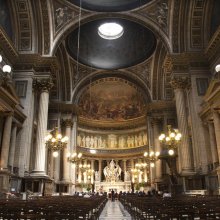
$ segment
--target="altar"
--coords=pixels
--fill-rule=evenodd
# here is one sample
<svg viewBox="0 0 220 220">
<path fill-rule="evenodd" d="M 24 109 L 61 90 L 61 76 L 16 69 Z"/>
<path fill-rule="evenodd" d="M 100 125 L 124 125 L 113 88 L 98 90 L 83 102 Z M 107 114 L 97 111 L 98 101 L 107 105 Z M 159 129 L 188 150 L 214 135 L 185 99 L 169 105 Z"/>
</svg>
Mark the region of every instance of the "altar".
<svg viewBox="0 0 220 220">
<path fill-rule="evenodd" d="M 109 165 L 106 166 L 103 170 L 104 175 L 105 177 L 105 181 L 100 181 L 99 173 L 97 172 L 96 171 L 95 180 L 95 191 L 103 193 L 103 192 L 107 192 L 107 193 L 113 190 L 118 193 L 121 192 L 119 191 L 126 192 L 131 191 L 131 182 L 130 175 L 128 171 L 125 172 L 125 176 L 124 180 L 126 181 L 121 181 L 121 167 L 112 160 Z"/>
<path fill-rule="evenodd" d="M 125 182 L 95 182 L 95 191 L 98 192 L 104 193 L 105 192 L 109 193 L 113 188 L 114 192 L 115 192 L 119 193 L 120 191 L 125 192 L 129 192 L 127 191 L 131 192 L 131 181 L 127 181 Z"/>
</svg>

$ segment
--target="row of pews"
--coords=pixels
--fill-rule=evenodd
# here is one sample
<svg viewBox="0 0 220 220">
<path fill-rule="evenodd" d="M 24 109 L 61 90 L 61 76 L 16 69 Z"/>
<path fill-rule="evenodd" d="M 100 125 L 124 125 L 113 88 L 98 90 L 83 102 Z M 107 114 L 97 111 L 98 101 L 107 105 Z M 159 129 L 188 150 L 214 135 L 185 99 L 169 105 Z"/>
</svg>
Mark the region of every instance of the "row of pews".
<svg viewBox="0 0 220 220">
<path fill-rule="evenodd" d="M 183 219 L 187 220 L 194 219 L 192 220 L 199 219 L 220 219 L 220 196 L 203 196 L 199 195 L 193 196 L 188 196 L 184 195 L 168 198 L 164 198 L 156 196 L 152 197 L 142 197 L 132 194 L 134 195 L 123 195 L 119 198 L 121 202 L 130 214 L 132 217 L 132 219 L 139 220 L 145 219 L 168 220 L 172 219 L 179 220 L 179 219 L 183 220 Z"/>
<path fill-rule="evenodd" d="M 29 219 L 43 219 L 47 220 L 66 219 L 66 220 L 73 219 L 93 220 L 98 219 L 107 201 L 106 196 L 93 195 L 89 198 L 85 198 L 77 196 L 68 196 L 46 197 L 39 197 L 34 199 L 28 200 L 11 199 L 9 200 L 0 200 L 0 220 Z"/>
</svg>

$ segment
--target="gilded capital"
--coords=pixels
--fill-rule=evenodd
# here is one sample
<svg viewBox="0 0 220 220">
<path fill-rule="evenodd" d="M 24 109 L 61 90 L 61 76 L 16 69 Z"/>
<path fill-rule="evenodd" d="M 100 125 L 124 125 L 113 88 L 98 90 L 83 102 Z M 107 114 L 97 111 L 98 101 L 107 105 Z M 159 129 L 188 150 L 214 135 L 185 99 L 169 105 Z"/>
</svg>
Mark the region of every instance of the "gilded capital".
<svg viewBox="0 0 220 220">
<path fill-rule="evenodd" d="M 52 78 L 45 78 L 41 79 L 35 79 L 33 82 L 33 87 L 36 91 L 43 92 L 49 92 L 54 85 L 52 81 Z"/>
<path fill-rule="evenodd" d="M 190 87 L 191 85 L 190 78 L 188 77 L 176 77 L 172 78 L 172 79 L 170 83 L 173 89 L 185 89 Z"/>
<path fill-rule="evenodd" d="M 73 126 L 73 122 L 72 119 L 66 119 L 62 121 L 63 126 L 68 127 L 72 127 Z"/>
</svg>

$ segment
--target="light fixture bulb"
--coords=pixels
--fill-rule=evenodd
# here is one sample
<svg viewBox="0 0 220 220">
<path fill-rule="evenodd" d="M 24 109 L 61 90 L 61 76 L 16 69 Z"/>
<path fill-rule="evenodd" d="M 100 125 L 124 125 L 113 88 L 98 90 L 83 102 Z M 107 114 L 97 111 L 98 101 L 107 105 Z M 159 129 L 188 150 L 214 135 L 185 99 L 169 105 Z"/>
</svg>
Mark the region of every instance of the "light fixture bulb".
<svg viewBox="0 0 220 220">
<path fill-rule="evenodd" d="M 59 133 L 57 136 L 58 139 L 61 139 L 62 137 L 61 133 L 60 135 Z"/>
<path fill-rule="evenodd" d="M 4 65 L 2 70 L 4 71 L 2 72 L 10 73 L 11 71 L 11 66 L 7 65 Z"/>
<path fill-rule="evenodd" d="M 0 54 L 0 64 L 2 61 L 2 56 Z"/>
<path fill-rule="evenodd" d="M 57 158 L 59 154 L 58 151 L 54 151 L 53 153 L 53 157 Z"/>
<path fill-rule="evenodd" d="M 150 163 L 150 165 L 152 168 L 156 166 L 155 165 L 154 163 Z"/>
<path fill-rule="evenodd" d="M 220 64 L 218 64 L 217 66 L 216 64 L 215 70 L 216 72 L 220 72 Z"/>
<path fill-rule="evenodd" d="M 91 154 L 96 154 L 96 150 L 92 149 L 90 151 Z"/>
<path fill-rule="evenodd" d="M 174 155 L 174 150 L 172 149 L 171 148 L 168 152 L 168 153 L 170 156 Z"/>
<path fill-rule="evenodd" d="M 165 139 L 167 142 L 171 140 L 170 139 L 169 137 L 165 137 L 167 138 Z"/>
</svg>

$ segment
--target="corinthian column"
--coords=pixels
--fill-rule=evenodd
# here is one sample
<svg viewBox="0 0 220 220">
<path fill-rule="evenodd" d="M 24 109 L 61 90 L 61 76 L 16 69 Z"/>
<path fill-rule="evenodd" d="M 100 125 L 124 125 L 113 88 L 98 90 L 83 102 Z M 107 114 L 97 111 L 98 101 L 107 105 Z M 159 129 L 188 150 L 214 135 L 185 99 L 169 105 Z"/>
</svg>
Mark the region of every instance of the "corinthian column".
<svg viewBox="0 0 220 220">
<path fill-rule="evenodd" d="M 68 138 L 67 145 L 63 150 L 63 181 L 68 182 L 70 182 L 70 162 L 67 161 L 67 153 L 71 152 L 70 151 L 70 147 L 71 133 L 71 128 L 73 124 L 71 119 L 67 119 L 63 121 L 63 124 L 66 128 L 65 134 Z"/>
<path fill-rule="evenodd" d="M 216 141 L 218 155 L 218 159 L 220 163 L 220 116 L 218 112 L 214 110 L 213 113 L 213 118 L 215 131 Z"/>
<path fill-rule="evenodd" d="M 186 102 L 185 97 L 184 90 L 188 85 L 188 78 L 174 78 L 171 82 L 172 87 L 174 88 L 176 104 L 177 116 L 179 130 L 182 135 L 181 144 L 180 142 L 179 151 L 179 162 L 181 162 L 180 166 L 182 175 L 183 174 L 188 174 L 192 172 L 193 172 L 192 157 L 192 155 L 190 147 L 189 136 L 187 119 L 186 106 Z"/>
<path fill-rule="evenodd" d="M 159 124 L 161 121 L 161 119 L 159 118 L 153 118 L 152 120 L 153 134 L 154 138 L 154 142 L 155 152 L 161 152 L 161 147 L 159 139 L 160 132 L 159 129 Z M 161 160 L 157 160 L 155 163 L 155 171 L 156 169 L 155 174 L 156 182 L 160 181 L 162 177 L 162 162 Z M 151 181 L 153 181 L 152 179 Z"/>
<path fill-rule="evenodd" d="M 219 160 L 217 148 L 216 143 L 216 139 L 214 126 L 213 122 L 209 121 L 208 124 L 210 144 L 211 148 L 212 162 L 214 166 L 217 164 L 218 164 Z"/>
<path fill-rule="evenodd" d="M 5 120 L 4 130 L 3 135 L 2 141 L 1 154 L 1 169 L 7 170 L 8 168 L 8 158 L 9 154 L 10 140 L 11 135 L 12 119 L 13 118 L 12 114 L 11 114 L 7 116 Z"/>
<path fill-rule="evenodd" d="M 45 169 L 45 165 L 46 157 L 45 159 L 46 154 L 45 143 L 45 137 L 47 129 L 48 112 L 49 96 L 49 92 L 53 85 L 50 79 L 46 78 L 48 79 L 44 79 L 38 80 L 40 79 L 35 80 L 34 85 L 40 93 L 39 105 L 38 110 L 38 119 L 36 137 L 36 154 L 34 168 L 31 175 L 35 176 L 45 176 L 46 174 Z"/>
<path fill-rule="evenodd" d="M 10 148 L 9 159 L 8 164 L 9 164 L 11 168 L 11 172 L 13 172 L 14 163 L 15 149 L 16 142 L 17 130 L 17 124 L 14 123 L 12 128 L 11 141 Z"/>
<path fill-rule="evenodd" d="M 101 183 L 102 179 L 102 161 L 103 160 L 99 159 L 99 180 Z"/>
</svg>

